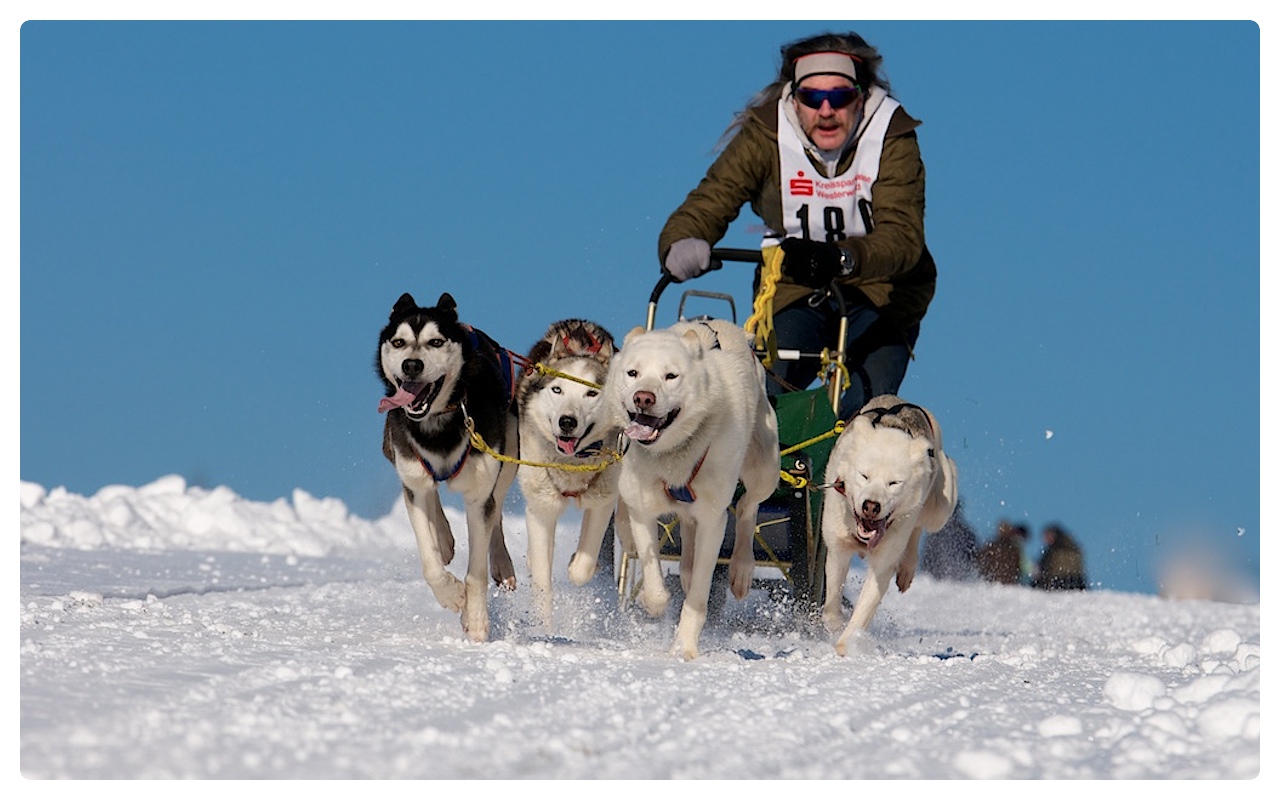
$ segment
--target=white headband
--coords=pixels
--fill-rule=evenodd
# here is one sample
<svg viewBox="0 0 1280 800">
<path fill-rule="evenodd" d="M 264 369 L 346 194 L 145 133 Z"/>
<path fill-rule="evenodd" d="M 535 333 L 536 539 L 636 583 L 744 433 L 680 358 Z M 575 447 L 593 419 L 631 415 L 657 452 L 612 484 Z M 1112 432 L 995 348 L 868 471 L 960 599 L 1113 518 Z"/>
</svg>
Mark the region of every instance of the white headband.
<svg viewBox="0 0 1280 800">
<path fill-rule="evenodd" d="M 861 60 L 849 54 L 836 52 L 820 52 L 799 57 L 795 61 L 795 75 L 794 80 L 796 84 L 808 77 L 819 74 L 834 74 L 847 77 L 857 85 L 857 63 Z"/>
</svg>

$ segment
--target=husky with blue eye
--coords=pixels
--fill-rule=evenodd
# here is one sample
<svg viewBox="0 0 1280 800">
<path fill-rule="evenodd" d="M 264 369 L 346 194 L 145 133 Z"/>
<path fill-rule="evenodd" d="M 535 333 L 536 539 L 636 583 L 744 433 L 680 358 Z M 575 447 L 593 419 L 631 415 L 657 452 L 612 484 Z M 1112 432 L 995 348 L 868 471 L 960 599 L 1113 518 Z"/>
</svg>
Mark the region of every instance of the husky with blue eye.
<svg viewBox="0 0 1280 800">
<path fill-rule="evenodd" d="M 608 330 L 597 324 L 580 318 L 555 321 L 529 351 L 527 358 L 532 366 L 518 384 L 516 401 L 520 425 L 521 466 L 517 476 L 526 505 L 529 566 L 538 621 L 546 628 L 552 624 L 552 563 L 557 522 L 570 507 L 582 510 L 578 544 L 569 566 L 569 576 L 574 585 L 584 585 L 596 573 L 603 536 L 618 502 L 618 446 L 621 428 L 608 419 L 602 401 L 602 389 L 616 345 Z M 624 547 L 629 547 L 629 520 L 621 513 L 616 528 Z"/>
<path fill-rule="evenodd" d="M 434 307 L 420 307 L 407 292 L 396 302 L 378 340 L 377 368 L 386 390 L 378 411 L 386 413 L 382 451 L 398 472 L 410 521 L 416 539 L 424 576 L 441 606 L 460 613 L 464 632 L 475 641 L 487 641 L 489 630 L 487 595 L 489 572 L 499 585 L 514 590 L 515 575 L 502 530 L 502 504 L 515 478 L 519 428 L 514 403 L 515 377 L 509 354 L 482 332 L 459 321 L 456 302 L 445 292 Z M 454 556 L 454 537 L 438 497 L 442 484 L 464 498 L 468 540 L 468 564 L 464 582 L 445 569 Z M 473 445 L 472 430 L 480 436 L 491 451 L 513 458 L 511 462 L 500 460 Z"/>
</svg>

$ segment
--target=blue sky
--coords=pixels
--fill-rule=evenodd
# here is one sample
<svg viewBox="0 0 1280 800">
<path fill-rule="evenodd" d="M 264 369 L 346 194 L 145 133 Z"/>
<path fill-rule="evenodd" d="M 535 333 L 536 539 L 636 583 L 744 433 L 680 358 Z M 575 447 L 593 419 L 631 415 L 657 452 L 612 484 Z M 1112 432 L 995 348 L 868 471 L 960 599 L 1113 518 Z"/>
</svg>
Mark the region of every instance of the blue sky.
<svg viewBox="0 0 1280 800">
<path fill-rule="evenodd" d="M 28 22 L 21 26 L 20 478 L 86 495 L 108 484 L 142 485 L 169 473 L 265 502 L 302 490 L 343 499 L 355 514 L 376 518 L 393 508 L 399 484 L 381 453 L 380 383 L 373 370 L 377 334 L 400 292 L 429 303 L 448 290 L 464 319 L 520 353 L 555 319 L 587 316 L 620 335 L 640 323 L 657 274 L 656 238 L 665 219 L 701 177 L 732 114 L 775 74 L 780 44 L 825 29 L 856 30 L 880 49 L 894 93 L 915 118 L 928 174 L 927 239 L 939 267 L 938 289 L 901 394 L 934 410 L 959 469 L 968 518 L 986 538 L 1000 519 L 1063 524 L 1083 541 L 1090 578 L 1111 589 L 1154 592 L 1157 562 L 1189 540 L 1202 542 L 1257 586 L 1260 542 L 1260 29 L 1254 22 L 187 22 Z M 748 272 L 728 269 L 691 286 L 736 294 L 741 319 L 750 307 Z M 722 245 L 758 245 L 757 221 L 746 209 Z M 674 292 L 658 323 L 674 321 Z"/>
</svg>

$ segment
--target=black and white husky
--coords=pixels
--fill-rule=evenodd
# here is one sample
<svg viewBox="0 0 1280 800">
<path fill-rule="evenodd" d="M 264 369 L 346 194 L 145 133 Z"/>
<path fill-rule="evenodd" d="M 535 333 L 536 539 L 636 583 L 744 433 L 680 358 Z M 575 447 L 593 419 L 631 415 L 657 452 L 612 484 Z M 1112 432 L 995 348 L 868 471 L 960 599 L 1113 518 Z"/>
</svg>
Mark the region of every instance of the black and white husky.
<svg viewBox="0 0 1280 800">
<path fill-rule="evenodd" d="M 488 636 L 487 586 L 489 566 L 495 581 L 509 589 L 515 588 L 515 575 L 502 530 L 502 503 L 515 477 L 516 466 L 473 447 L 471 430 L 478 434 L 492 451 L 514 458 L 518 444 L 518 423 L 514 405 L 514 378 L 508 353 L 478 330 L 459 322 L 455 300 L 445 292 L 434 307 L 420 307 L 407 292 L 397 300 L 379 337 L 377 365 L 387 393 L 378 410 L 386 413 L 382 451 L 398 472 L 426 580 L 442 607 L 461 613 L 462 626 L 471 639 L 484 642 Z M 463 495 L 468 533 L 468 561 L 465 584 L 445 569 L 454 556 L 454 537 L 439 500 L 439 484 Z"/>
<path fill-rule="evenodd" d="M 528 558 L 534 593 L 534 605 L 541 625 L 550 626 L 552 613 L 552 561 L 557 521 L 572 504 L 583 511 L 578 546 L 569 566 L 569 576 L 574 585 L 583 585 L 595 575 L 603 536 L 617 504 L 619 468 L 616 464 L 621 428 L 611 423 L 602 403 L 602 388 L 615 347 L 613 337 L 601 325 L 576 318 L 553 323 L 528 353 L 528 361 L 545 369 L 529 369 L 518 385 L 517 404 L 520 422 L 521 465 L 518 476 L 525 501 L 529 541 Z M 630 540 L 628 520 L 620 514 L 618 533 L 625 547 Z"/>
</svg>

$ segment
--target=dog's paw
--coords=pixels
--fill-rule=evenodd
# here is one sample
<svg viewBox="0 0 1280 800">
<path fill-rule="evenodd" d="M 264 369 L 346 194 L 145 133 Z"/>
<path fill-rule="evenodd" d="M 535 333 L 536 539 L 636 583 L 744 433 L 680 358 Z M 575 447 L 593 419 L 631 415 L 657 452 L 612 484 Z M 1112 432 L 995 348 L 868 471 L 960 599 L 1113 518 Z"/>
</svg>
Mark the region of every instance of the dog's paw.
<svg viewBox="0 0 1280 800">
<path fill-rule="evenodd" d="M 509 556 L 504 549 L 503 553 L 495 551 L 491 553 L 490 564 L 490 574 L 496 585 L 514 590 L 516 583 L 515 569 Z"/>
<path fill-rule="evenodd" d="M 516 577 L 513 575 L 499 580 L 495 579 L 495 583 L 499 589 L 510 592 L 514 592 L 517 587 L 517 582 Z"/>
<path fill-rule="evenodd" d="M 572 583 L 577 586 L 585 585 L 596 573 L 598 566 L 598 559 L 583 553 L 575 553 L 571 558 L 568 569 L 568 573 Z"/>
<path fill-rule="evenodd" d="M 476 615 L 472 615 L 464 611 L 461 615 L 462 627 L 468 638 L 475 642 L 483 643 L 488 641 L 489 631 L 489 623 L 486 611 Z"/>
<path fill-rule="evenodd" d="M 463 583 L 453 575 L 446 573 L 438 582 L 429 584 L 437 600 L 442 607 L 450 611 L 461 612 L 465 604 L 465 588 Z"/>
<path fill-rule="evenodd" d="M 668 654 L 684 661 L 692 661 L 697 659 L 699 654 L 696 643 L 689 644 L 683 643 L 678 638 L 672 645 Z"/>
<path fill-rule="evenodd" d="M 673 644 L 671 650 L 671 654 L 688 661 L 696 659 L 698 655 L 698 643 L 706 618 L 706 612 L 696 610 L 686 601 L 682 609 Z"/>
<path fill-rule="evenodd" d="M 729 567 L 730 589 L 735 599 L 740 601 L 745 599 L 750 589 L 755 564 L 754 556 L 740 557 L 736 554 L 731 557 Z"/>
<path fill-rule="evenodd" d="M 837 655 L 843 657 L 852 654 L 871 655 L 875 650 L 875 643 L 865 631 L 855 630 L 839 637 L 835 644 L 835 651 Z"/>
<path fill-rule="evenodd" d="M 829 633 L 838 633 L 844 628 L 846 624 L 842 614 L 838 611 L 830 612 L 824 611 L 822 618 L 824 626 Z"/>
<path fill-rule="evenodd" d="M 462 627 L 469 639 L 476 642 L 488 642 L 489 632 L 488 600 L 484 585 L 480 584 L 477 592 L 475 584 L 471 584 L 473 591 L 466 593 L 460 616 Z"/>
<path fill-rule="evenodd" d="M 642 591 L 640 597 L 641 604 L 649 615 L 653 617 L 660 617 L 664 615 L 669 604 L 671 595 L 664 587 L 660 586 L 654 589 L 645 586 Z"/>
<path fill-rule="evenodd" d="M 908 590 L 913 581 L 916 569 L 916 565 L 913 564 L 909 566 L 905 565 L 900 566 L 896 574 L 896 585 L 900 592 L 904 592 Z"/>
</svg>

